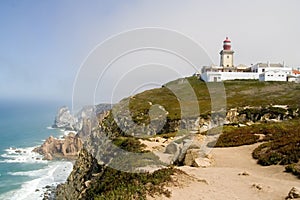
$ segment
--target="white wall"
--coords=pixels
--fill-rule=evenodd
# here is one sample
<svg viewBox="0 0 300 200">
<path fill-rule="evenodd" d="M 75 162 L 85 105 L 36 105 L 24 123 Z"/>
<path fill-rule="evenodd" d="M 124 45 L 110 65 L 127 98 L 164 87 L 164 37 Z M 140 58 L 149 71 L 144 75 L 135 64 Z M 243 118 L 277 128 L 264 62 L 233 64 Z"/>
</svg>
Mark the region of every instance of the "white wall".
<svg viewBox="0 0 300 200">
<path fill-rule="evenodd" d="M 290 82 L 300 83 L 300 77 L 289 77 L 288 80 Z"/>
<path fill-rule="evenodd" d="M 261 81 L 287 81 L 287 73 L 283 71 L 267 71 L 267 72 L 260 74 L 259 79 Z"/>
<path fill-rule="evenodd" d="M 225 54 L 221 55 L 221 61 L 220 65 L 226 67 L 224 68 L 229 67 L 233 67 L 233 54 L 229 54 L 223 53 Z"/>
<path fill-rule="evenodd" d="M 258 80 L 259 78 L 259 74 L 257 73 L 236 72 L 235 72 L 208 72 L 201 74 L 201 79 L 205 81 L 206 82 L 213 82 L 217 81 L 217 82 L 221 81 L 230 80 L 240 79 L 247 80 L 247 79 Z"/>
</svg>

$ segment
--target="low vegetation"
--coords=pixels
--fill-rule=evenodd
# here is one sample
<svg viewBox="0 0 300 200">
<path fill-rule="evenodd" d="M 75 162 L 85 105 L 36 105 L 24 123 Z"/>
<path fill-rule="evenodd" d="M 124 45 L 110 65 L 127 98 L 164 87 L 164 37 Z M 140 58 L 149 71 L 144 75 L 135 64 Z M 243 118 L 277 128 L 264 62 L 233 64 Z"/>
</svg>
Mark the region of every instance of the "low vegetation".
<svg viewBox="0 0 300 200">
<path fill-rule="evenodd" d="M 225 126 L 224 125 L 222 134 L 219 137 L 217 141 L 218 142 L 212 142 L 208 144 L 208 146 L 223 147 L 233 147 L 237 146 L 253 144 L 259 141 L 259 136 L 257 135 L 255 135 L 255 131 L 250 127 L 239 127 L 229 126 Z M 211 132 L 213 133 L 214 131 L 212 130 Z"/>
<path fill-rule="evenodd" d="M 267 137 L 264 140 L 268 142 L 262 144 L 257 148 L 253 151 L 253 158 L 258 159 L 258 163 L 262 165 L 268 165 L 279 164 L 284 165 L 296 163 L 300 160 L 300 133 L 299 120 L 290 120 L 292 121 L 287 121 L 276 125 L 276 129 L 271 129 L 271 127 L 265 131 L 271 130 L 271 132 L 267 133 Z"/>
<path fill-rule="evenodd" d="M 171 168 L 167 168 L 158 170 L 152 173 L 130 173 L 124 172 L 110 168 L 106 168 L 100 178 L 93 182 L 92 186 L 87 190 L 86 194 L 87 194 L 86 198 L 89 199 L 101 200 L 136 199 L 146 199 L 147 195 L 151 196 L 158 195 L 163 195 L 170 198 L 171 192 L 165 188 L 166 184 L 173 181 L 172 179 L 172 175 L 181 173 L 185 173 L 177 169 Z"/>
<path fill-rule="evenodd" d="M 300 177 L 300 163 L 292 163 L 294 164 L 290 164 L 285 167 L 286 171 L 287 172 L 291 173 L 298 177 L 299 179 Z"/>
<path fill-rule="evenodd" d="M 125 137 L 121 136 L 112 140 L 113 144 L 126 151 L 136 153 L 145 153 L 145 151 L 143 149 L 147 146 L 143 144 L 138 140 L 138 138 L 127 136 L 129 137 Z"/>
<path fill-rule="evenodd" d="M 129 105 L 133 119 L 138 123 L 142 121 L 143 122 L 149 123 L 149 117 L 148 113 L 151 106 L 157 104 L 163 106 L 168 112 L 167 120 L 176 120 L 181 119 L 181 110 L 180 105 L 185 105 L 184 109 L 189 117 L 193 117 L 195 109 L 194 105 L 197 104 L 202 115 L 208 115 L 211 111 L 211 96 L 217 96 L 220 91 L 220 88 L 225 88 L 226 96 L 226 104 L 227 108 L 250 106 L 264 107 L 278 104 L 299 107 L 300 103 L 299 84 L 286 82 L 261 82 L 254 80 L 244 80 L 226 81 L 223 83 L 206 83 L 200 80 L 196 77 L 189 77 L 184 79 L 179 79 L 168 83 L 161 88 L 159 88 L 148 90 L 131 97 Z M 218 105 L 222 105 L 222 102 L 214 102 L 215 109 L 218 110 Z M 284 112 L 280 108 L 276 108 L 273 112 Z M 171 88 L 176 88 L 176 96 L 175 94 Z M 224 99 L 220 98 L 216 98 L 223 102 Z M 191 86 L 194 94 L 191 94 Z M 185 102 L 181 100 L 185 98 Z"/>
</svg>

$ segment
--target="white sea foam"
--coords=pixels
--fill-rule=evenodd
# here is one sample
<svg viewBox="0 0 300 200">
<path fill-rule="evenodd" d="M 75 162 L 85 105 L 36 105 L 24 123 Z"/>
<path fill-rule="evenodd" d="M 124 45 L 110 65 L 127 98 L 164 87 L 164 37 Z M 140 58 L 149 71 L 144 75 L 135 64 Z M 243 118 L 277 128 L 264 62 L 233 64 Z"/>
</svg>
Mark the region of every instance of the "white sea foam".
<svg viewBox="0 0 300 200">
<path fill-rule="evenodd" d="M 6 149 L 4 154 L 0 155 L 4 159 L 0 161 L 0 163 L 46 163 L 49 161 L 43 160 L 42 159 L 43 157 L 37 153 L 31 151 L 36 147 L 22 148 L 14 148 L 10 147 L 12 148 Z"/>
<path fill-rule="evenodd" d="M 40 170 L 26 171 L 12 172 L 8 172 L 9 175 L 16 176 L 22 176 L 35 177 L 39 177 L 45 174 L 45 169 L 38 169 Z"/>
<path fill-rule="evenodd" d="M 47 126 L 49 127 L 45 127 L 50 130 L 57 129 L 52 127 L 53 126 Z"/>
<path fill-rule="evenodd" d="M 55 186 L 61 183 L 65 182 L 68 176 L 72 170 L 72 163 L 65 161 L 61 161 L 59 162 L 50 162 L 47 167 L 38 170 L 23 172 L 18 172 L 10 173 L 11 175 L 20 176 L 26 175 L 24 176 L 39 177 L 22 184 L 21 189 L 17 190 L 11 191 L 2 195 L 0 195 L 0 199 L 14 200 L 16 199 L 21 200 L 42 199 L 45 191 L 48 190 L 44 187 L 48 185 L 51 186 Z"/>
</svg>

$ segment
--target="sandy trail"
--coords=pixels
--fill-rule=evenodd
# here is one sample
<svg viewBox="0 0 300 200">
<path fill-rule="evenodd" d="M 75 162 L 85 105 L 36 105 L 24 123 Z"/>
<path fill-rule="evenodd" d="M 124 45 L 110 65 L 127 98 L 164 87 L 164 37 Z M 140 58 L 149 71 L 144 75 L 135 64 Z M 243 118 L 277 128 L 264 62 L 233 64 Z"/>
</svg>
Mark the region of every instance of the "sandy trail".
<svg viewBox="0 0 300 200">
<path fill-rule="evenodd" d="M 154 199 L 195 200 L 238 200 L 252 200 L 256 199 L 267 200 L 285 199 L 290 189 L 294 186 L 300 187 L 300 180 L 290 174 L 284 172 L 284 166 L 271 166 L 265 167 L 258 165 L 251 155 L 252 151 L 259 145 L 257 144 L 245 146 L 228 148 L 215 148 L 212 152 L 214 160 L 213 166 L 206 168 L 196 168 L 184 166 L 179 168 L 188 174 L 200 180 L 206 180 L 207 183 L 200 181 L 191 181 L 184 183 L 184 187 L 177 187 L 173 186 L 168 188 L 172 193 L 171 198 L 161 197 L 157 197 Z M 238 175 L 246 171 L 250 175 Z"/>
</svg>

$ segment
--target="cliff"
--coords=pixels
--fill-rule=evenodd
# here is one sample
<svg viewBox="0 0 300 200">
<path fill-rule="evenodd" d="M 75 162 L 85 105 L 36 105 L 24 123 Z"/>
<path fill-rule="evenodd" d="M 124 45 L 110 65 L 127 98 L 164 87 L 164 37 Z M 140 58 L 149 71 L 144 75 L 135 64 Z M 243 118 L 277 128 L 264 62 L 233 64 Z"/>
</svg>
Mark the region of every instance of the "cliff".
<svg viewBox="0 0 300 200">
<path fill-rule="evenodd" d="M 91 182 L 91 180 L 100 175 L 101 174 L 97 174 L 103 170 L 103 166 L 98 165 L 97 160 L 90 155 L 87 151 L 83 150 L 80 153 L 78 158 L 73 168 L 73 170 L 69 176 L 65 184 L 62 184 L 57 187 L 56 198 L 58 200 L 65 200 L 84 199 L 86 190 L 90 186 Z"/>
<path fill-rule="evenodd" d="M 215 137 L 206 133 L 207 130 L 224 125 L 238 127 L 249 126 L 255 123 L 268 123 L 289 120 L 299 116 L 299 98 L 298 85 L 289 83 L 272 83 L 252 81 L 235 81 L 225 82 L 227 110 L 219 110 L 209 111 L 211 104 L 208 96 L 218 90 L 208 91 L 206 84 L 194 78 L 189 78 L 183 81 L 174 81 L 161 88 L 146 91 L 129 98 L 124 99 L 117 104 L 111 111 L 107 111 L 98 116 L 99 121 L 96 126 L 87 119 L 83 119 L 83 124 L 77 135 L 83 139 L 84 148 L 66 184 L 58 187 L 57 194 L 58 199 L 80 198 L 85 199 L 85 194 L 92 195 L 90 192 L 92 183 L 97 186 L 98 181 L 94 182 L 96 174 L 100 173 L 105 165 L 121 170 L 130 172 L 142 167 L 161 165 L 162 158 L 168 154 L 171 160 L 169 164 L 197 166 L 206 166 L 210 164 L 210 156 L 201 154 L 198 144 L 193 143 L 195 136 L 200 138 L 199 143 L 207 137 Z M 179 100 L 168 88 L 170 84 L 177 88 L 177 94 L 186 92 L 184 83 L 192 85 L 197 97 L 196 102 L 201 109 L 201 114 L 195 115 L 182 115 Z M 172 142 L 160 143 L 160 152 L 152 152 L 145 153 L 136 142 L 136 138 L 148 138 L 152 139 L 158 134 L 165 138 L 170 138 Z M 139 146 L 138 151 L 143 152 L 142 157 L 136 157 L 127 151 L 129 146 Z M 97 195 L 101 195 L 102 191 L 101 187 L 92 189 Z M 187 104 L 186 109 L 194 110 L 193 104 Z M 219 83 L 212 83 L 214 88 L 220 87 Z M 129 167 L 126 162 L 134 162 Z M 124 177 L 126 181 L 128 174 Z M 196 99 L 186 99 L 194 101 Z"/>
<path fill-rule="evenodd" d="M 97 104 L 99 105 L 91 106 L 87 106 L 83 107 L 80 111 L 74 114 L 71 113 L 68 107 L 64 106 L 59 109 L 57 113 L 54 122 L 55 123 L 51 126 L 54 128 L 59 128 L 67 130 L 80 131 L 87 122 L 88 121 L 92 126 L 96 126 L 97 124 L 97 117 L 101 116 L 102 114 L 111 109 L 112 105 L 110 104 Z"/>
</svg>

